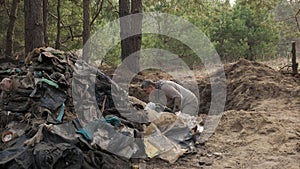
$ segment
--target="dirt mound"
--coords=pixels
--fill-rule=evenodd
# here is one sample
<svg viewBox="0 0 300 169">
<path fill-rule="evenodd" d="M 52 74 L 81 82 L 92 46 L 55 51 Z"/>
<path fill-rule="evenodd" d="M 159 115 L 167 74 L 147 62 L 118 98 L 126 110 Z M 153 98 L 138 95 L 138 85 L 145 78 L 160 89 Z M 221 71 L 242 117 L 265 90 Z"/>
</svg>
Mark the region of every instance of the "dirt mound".
<svg viewBox="0 0 300 169">
<path fill-rule="evenodd" d="M 213 136 L 208 141 L 206 145 L 210 152 L 217 153 L 222 157 L 210 157 L 213 162 L 212 168 L 283 168 L 299 168 L 300 154 L 299 148 L 300 134 L 300 113 L 299 115 L 300 104 L 299 100 L 295 101 L 289 101 L 288 105 L 286 99 L 270 99 L 262 103 L 267 103 L 260 106 L 260 108 L 264 107 L 265 110 L 251 111 L 239 111 L 233 110 L 225 112 Z"/>
<path fill-rule="evenodd" d="M 292 77 L 287 75 L 284 75 L 265 65 L 257 62 L 253 62 L 243 59 L 236 62 L 225 66 L 224 69 L 227 81 L 227 99 L 225 109 L 228 110 L 249 110 L 254 108 L 259 105 L 261 101 L 267 99 L 271 98 L 286 97 L 293 97 L 300 96 L 300 90 L 299 85 L 300 83 L 299 78 Z M 211 95 L 211 89 L 210 87 L 211 83 L 208 78 L 203 78 L 205 79 L 199 80 L 200 102 L 200 113 L 204 113 L 208 112 L 210 104 Z M 214 83 L 218 83 L 218 79 L 212 82 Z M 219 72 L 218 71 L 214 74 L 217 76 Z"/>
</svg>

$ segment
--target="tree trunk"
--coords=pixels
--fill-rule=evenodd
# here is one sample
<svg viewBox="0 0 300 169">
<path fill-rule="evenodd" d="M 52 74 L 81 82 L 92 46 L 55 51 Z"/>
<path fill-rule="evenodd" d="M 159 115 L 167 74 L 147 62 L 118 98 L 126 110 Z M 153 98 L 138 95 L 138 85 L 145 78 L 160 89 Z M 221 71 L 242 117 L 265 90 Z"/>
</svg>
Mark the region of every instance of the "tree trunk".
<svg viewBox="0 0 300 169">
<path fill-rule="evenodd" d="M 61 25 L 60 27 L 61 23 L 61 15 L 60 10 L 61 4 L 61 0 L 57 0 L 57 34 L 56 38 L 55 47 L 56 49 L 60 49 L 61 43 Z"/>
<path fill-rule="evenodd" d="M 141 45 L 142 35 L 142 1 L 140 0 L 131 0 L 131 4 L 129 0 L 119 0 L 119 8 L 120 26 L 121 48 L 121 57 L 123 62 L 129 55 L 132 55 L 128 61 L 126 62 L 132 72 L 138 72 L 139 70 L 139 62 Z M 133 17 L 121 18 L 131 14 L 138 14 Z M 134 35 L 130 37 L 129 36 L 129 35 Z"/>
<path fill-rule="evenodd" d="M 82 54 L 83 60 L 87 62 L 89 58 L 89 53 L 90 45 L 88 39 L 89 41 L 90 35 L 90 11 L 89 7 L 90 3 L 90 0 L 83 0 L 83 43 L 84 47 L 83 48 L 83 52 Z"/>
<path fill-rule="evenodd" d="M 49 8 L 49 4 L 48 0 L 43 0 L 43 21 L 44 25 L 43 23 L 44 29 L 44 41 L 46 46 L 50 45 L 49 44 L 48 39 L 47 27 L 48 23 L 48 16 Z"/>
<path fill-rule="evenodd" d="M 44 46 L 45 45 L 44 38 L 44 33 L 43 14 L 43 0 L 24 0 L 25 21 L 25 53 L 26 55 L 30 52 L 35 48 Z"/>
<path fill-rule="evenodd" d="M 13 0 L 10 12 L 10 14 L 9 18 L 10 18 L 8 27 L 7 32 L 6 46 L 5 55 L 6 58 L 14 56 L 13 55 L 13 41 L 15 26 L 16 17 L 17 13 L 18 5 L 20 2 L 20 0 Z"/>
<path fill-rule="evenodd" d="M 131 54 L 131 42 L 130 38 L 127 38 L 131 29 L 130 24 L 131 24 L 130 19 L 126 19 L 122 18 L 130 14 L 130 1 L 128 0 L 119 0 L 119 10 L 120 24 L 120 28 L 121 46 L 121 57 L 122 61 Z"/>
<path fill-rule="evenodd" d="M 254 57 L 253 54 L 254 56 L 253 49 L 254 48 L 252 48 L 254 44 L 252 41 L 248 41 L 248 45 L 249 49 L 246 57 L 247 60 L 254 61 Z"/>
<path fill-rule="evenodd" d="M 296 60 L 297 56 L 296 58 L 296 42 L 292 42 L 292 72 L 294 75 L 298 74 L 298 64 Z"/>
<path fill-rule="evenodd" d="M 142 0 L 131 0 L 131 14 L 135 14 L 135 17 L 131 18 L 131 31 L 133 31 L 135 35 L 131 37 L 131 43 L 132 49 L 131 54 L 133 54 L 134 53 L 132 61 L 133 62 L 132 65 L 134 65 L 134 71 L 137 72 L 139 71 L 139 64 L 140 52 L 142 40 Z"/>
</svg>

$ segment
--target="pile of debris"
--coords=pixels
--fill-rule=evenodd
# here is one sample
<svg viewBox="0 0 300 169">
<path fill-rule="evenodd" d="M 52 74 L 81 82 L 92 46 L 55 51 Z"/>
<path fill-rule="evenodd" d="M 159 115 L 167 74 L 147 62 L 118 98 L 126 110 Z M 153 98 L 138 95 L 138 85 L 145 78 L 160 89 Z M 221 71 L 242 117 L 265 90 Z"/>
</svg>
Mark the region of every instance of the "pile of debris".
<svg viewBox="0 0 300 169">
<path fill-rule="evenodd" d="M 2 137 L 0 148 L 0 168 L 7 168 L 131 168 L 130 158 L 149 158 L 158 157 L 172 163 L 185 153 L 194 151 L 194 134 L 187 122 L 199 120 L 194 117 L 179 116 L 166 112 L 160 112 L 155 106 L 151 108 L 138 99 L 131 97 L 107 76 L 99 70 L 81 61 L 73 53 L 63 52 L 49 47 L 36 49 L 29 54 L 24 63 L 15 65 L 8 63 L 1 63 L 0 70 L 1 91 L 0 102 L 1 129 Z"/>
</svg>

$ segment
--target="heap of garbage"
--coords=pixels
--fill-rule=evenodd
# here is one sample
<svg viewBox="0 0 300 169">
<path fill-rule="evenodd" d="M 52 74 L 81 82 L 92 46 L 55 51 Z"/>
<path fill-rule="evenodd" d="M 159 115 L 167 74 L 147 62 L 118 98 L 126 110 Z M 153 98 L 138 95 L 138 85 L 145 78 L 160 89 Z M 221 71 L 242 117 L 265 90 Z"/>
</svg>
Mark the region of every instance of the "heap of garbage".
<svg viewBox="0 0 300 169">
<path fill-rule="evenodd" d="M 0 168 L 131 168 L 131 159 L 138 158 L 151 158 L 158 157 L 173 164 L 181 155 L 194 151 L 195 137 L 199 128 L 193 128 L 202 121 L 194 117 L 166 112 L 158 104 L 147 104 L 135 98 L 131 97 L 110 78 L 99 70 L 78 59 L 76 55 L 69 52 L 64 52 L 48 47 L 34 49 L 26 58 L 24 62 L 19 64 L 1 63 L 0 70 L 1 91 L 0 102 L 0 130 L 1 134 L 0 155 Z"/>
</svg>

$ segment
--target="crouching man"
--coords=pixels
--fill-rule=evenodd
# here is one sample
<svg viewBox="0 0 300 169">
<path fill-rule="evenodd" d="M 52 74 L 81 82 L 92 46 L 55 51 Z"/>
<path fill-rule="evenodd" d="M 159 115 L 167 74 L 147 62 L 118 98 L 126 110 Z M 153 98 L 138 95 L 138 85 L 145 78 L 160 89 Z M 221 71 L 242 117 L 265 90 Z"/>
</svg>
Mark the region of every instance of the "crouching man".
<svg viewBox="0 0 300 169">
<path fill-rule="evenodd" d="M 156 90 L 162 91 L 166 98 L 166 106 L 171 109 L 173 113 L 181 111 L 183 113 L 185 113 L 191 115 L 198 115 L 198 100 L 196 96 L 191 91 L 176 83 L 172 81 L 161 80 L 156 82 L 154 82 L 150 80 L 145 80 L 144 82 L 143 80 L 141 87 L 145 93 L 149 95 Z"/>
</svg>

